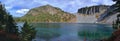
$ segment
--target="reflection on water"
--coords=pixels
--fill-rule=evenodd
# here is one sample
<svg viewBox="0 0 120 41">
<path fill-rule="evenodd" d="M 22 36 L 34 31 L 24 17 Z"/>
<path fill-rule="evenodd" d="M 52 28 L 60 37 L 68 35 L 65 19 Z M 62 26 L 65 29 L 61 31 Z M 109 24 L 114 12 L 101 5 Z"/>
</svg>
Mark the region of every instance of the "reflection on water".
<svg viewBox="0 0 120 41">
<path fill-rule="evenodd" d="M 84 41 L 85 38 L 87 41 L 99 40 L 100 39 L 106 38 L 110 36 L 113 30 L 111 25 L 105 24 L 93 24 L 81 23 L 83 24 L 75 23 L 34 23 L 33 26 L 36 27 L 37 32 L 36 37 L 37 38 L 33 40 L 40 41 Z"/>
<path fill-rule="evenodd" d="M 36 29 L 38 33 L 37 32 L 37 36 L 36 34 L 37 38 L 43 39 L 47 41 L 51 39 L 52 38 L 59 37 L 60 35 L 61 34 L 57 31 L 55 31 L 51 29 L 52 30 L 48 29 L 42 28 L 38 28 Z"/>
</svg>

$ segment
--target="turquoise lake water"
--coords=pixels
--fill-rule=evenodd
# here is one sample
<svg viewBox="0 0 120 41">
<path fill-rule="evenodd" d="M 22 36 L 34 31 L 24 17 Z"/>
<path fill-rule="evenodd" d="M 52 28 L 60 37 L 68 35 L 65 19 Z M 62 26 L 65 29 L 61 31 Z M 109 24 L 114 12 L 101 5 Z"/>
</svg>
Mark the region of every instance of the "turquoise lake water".
<svg viewBox="0 0 120 41">
<path fill-rule="evenodd" d="M 34 23 L 33 25 L 36 29 L 37 31 L 36 38 L 32 40 L 41 41 L 85 41 L 83 40 L 91 41 L 95 41 L 106 38 L 110 37 L 113 30 L 111 25 L 107 24 L 98 24 L 84 23 Z M 19 24 L 21 24 L 20 22 Z"/>
</svg>

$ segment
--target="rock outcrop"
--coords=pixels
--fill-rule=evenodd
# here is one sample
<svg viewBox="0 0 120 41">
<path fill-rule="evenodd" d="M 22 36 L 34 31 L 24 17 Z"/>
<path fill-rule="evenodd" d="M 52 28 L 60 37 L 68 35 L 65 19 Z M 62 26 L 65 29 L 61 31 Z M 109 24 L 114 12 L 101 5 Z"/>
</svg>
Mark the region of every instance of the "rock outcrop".
<svg viewBox="0 0 120 41">
<path fill-rule="evenodd" d="M 85 7 L 78 10 L 78 13 L 83 14 L 92 15 L 90 14 L 95 14 L 99 13 L 103 11 L 106 11 L 109 6 L 103 5 L 99 5 L 97 6 Z"/>
<path fill-rule="evenodd" d="M 78 22 L 82 23 L 80 22 L 85 23 L 83 22 L 87 23 L 85 22 L 90 23 L 112 23 L 113 20 L 115 20 L 117 13 L 115 12 L 111 12 L 113 11 L 115 7 L 113 6 L 99 5 L 98 6 L 94 6 L 82 8 L 78 10 Z M 86 17 L 86 18 L 85 19 L 85 17 Z M 81 19 L 82 19 L 82 20 L 81 21 Z"/>
</svg>

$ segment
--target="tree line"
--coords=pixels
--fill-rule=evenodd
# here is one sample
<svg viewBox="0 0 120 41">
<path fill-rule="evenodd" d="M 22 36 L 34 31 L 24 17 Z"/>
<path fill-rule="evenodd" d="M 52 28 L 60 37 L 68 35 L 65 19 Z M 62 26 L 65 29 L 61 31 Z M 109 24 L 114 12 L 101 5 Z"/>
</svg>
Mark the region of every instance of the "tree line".
<svg viewBox="0 0 120 41">
<path fill-rule="evenodd" d="M 14 20 L 12 16 L 13 15 L 9 15 L 11 14 L 7 12 L 4 5 L 0 2 L 0 39 L 3 39 L 0 41 L 32 41 L 33 38 L 34 40 L 36 33 L 36 32 L 35 28 L 28 24 L 27 21 L 24 23 L 22 27 L 21 26 L 22 31 L 20 31 L 18 30 L 18 26 L 16 26 L 17 24 Z M 17 39 L 16 40 L 16 38 L 17 38 Z"/>
</svg>

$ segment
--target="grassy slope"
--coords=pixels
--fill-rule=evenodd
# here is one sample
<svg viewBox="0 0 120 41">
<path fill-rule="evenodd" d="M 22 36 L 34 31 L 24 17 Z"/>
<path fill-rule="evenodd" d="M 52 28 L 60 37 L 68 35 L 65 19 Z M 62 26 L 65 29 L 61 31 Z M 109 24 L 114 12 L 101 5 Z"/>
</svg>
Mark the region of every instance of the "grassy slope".
<svg viewBox="0 0 120 41">
<path fill-rule="evenodd" d="M 75 21 L 71 21 L 71 20 L 76 18 L 76 16 L 72 14 L 62 11 L 61 9 L 58 8 L 55 8 L 55 7 L 50 7 L 50 6 L 42 6 L 42 7 L 35 8 L 30 10 L 26 15 L 20 18 L 16 18 L 16 21 L 18 22 L 18 21 L 20 22 L 20 21 L 23 22 L 23 21 L 28 21 L 28 22 L 75 22 Z M 55 14 L 51 14 L 51 12 Z M 49 9 L 51 9 L 50 11 Z M 52 10 L 54 10 L 52 11 Z M 49 11 L 48 11 L 49 10 Z"/>
</svg>

